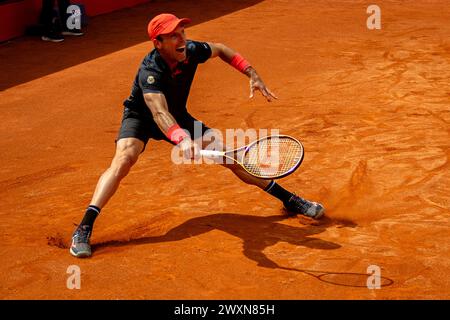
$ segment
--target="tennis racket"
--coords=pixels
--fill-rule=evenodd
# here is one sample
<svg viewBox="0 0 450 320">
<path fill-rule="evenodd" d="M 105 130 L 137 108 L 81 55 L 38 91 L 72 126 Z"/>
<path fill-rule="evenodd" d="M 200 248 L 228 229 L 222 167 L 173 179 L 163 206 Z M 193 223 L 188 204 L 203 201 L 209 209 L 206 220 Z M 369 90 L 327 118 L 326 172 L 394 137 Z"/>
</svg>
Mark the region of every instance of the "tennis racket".
<svg viewBox="0 0 450 320">
<path fill-rule="evenodd" d="M 200 155 L 212 158 L 224 157 L 232 160 L 246 170 L 250 174 L 256 177 L 264 179 L 276 179 L 284 177 L 294 172 L 300 165 L 303 160 L 304 154 L 304 149 L 302 144 L 295 138 L 285 135 L 274 135 L 264 137 L 240 148 L 228 151 L 200 150 Z"/>
</svg>

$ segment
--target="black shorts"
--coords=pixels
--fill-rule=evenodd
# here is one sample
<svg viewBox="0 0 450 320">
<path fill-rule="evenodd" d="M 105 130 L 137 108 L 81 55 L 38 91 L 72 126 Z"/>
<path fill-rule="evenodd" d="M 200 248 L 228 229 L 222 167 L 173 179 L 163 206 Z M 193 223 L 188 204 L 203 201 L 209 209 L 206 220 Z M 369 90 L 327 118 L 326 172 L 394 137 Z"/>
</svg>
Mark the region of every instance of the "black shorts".
<svg viewBox="0 0 450 320">
<path fill-rule="evenodd" d="M 169 140 L 156 124 L 149 110 L 133 110 L 127 107 L 124 107 L 122 122 L 116 142 L 123 138 L 136 138 L 144 142 L 144 149 L 150 138 L 157 140 L 164 140 L 174 144 L 173 142 Z M 188 131 L 192 139 L 197 139 L 203 136 L 210 128 L 200 121 L 191 116 L 188 112 L 175 118 L 180 127 Z"/>
</svg>

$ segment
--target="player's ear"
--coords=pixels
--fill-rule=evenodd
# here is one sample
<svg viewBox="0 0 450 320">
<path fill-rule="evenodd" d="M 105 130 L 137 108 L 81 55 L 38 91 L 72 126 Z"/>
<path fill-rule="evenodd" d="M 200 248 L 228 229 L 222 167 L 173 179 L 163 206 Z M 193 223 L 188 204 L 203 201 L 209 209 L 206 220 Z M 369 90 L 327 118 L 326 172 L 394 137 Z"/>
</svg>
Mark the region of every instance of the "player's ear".
<svg viewBox="0 0 450 320">
<path fill-rule="evenodd" d="M 158 36 L 157 38 L 152 40 L 153 42 L 154 47 L 157 49 L 161 49 L 162 45 L 162 39 Z"/>
</svg>

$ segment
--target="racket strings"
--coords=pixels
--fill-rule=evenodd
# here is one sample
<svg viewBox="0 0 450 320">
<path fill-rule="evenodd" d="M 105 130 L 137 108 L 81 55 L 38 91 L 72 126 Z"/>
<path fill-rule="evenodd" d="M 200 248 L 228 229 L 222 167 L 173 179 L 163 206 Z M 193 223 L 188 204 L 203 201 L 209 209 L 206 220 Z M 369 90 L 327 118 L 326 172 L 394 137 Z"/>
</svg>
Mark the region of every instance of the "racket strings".
<svg viewBox="0 0 450 320">
<path fill-rule="evenodd" d="M 268 137 L 270 138 L 260 140 L 248 148 L 243 159 L 243 165 L 249 172 L 260 177 L 269 178 L 283 175 L 294 169 L 302 159 L 303 153 L 303 147 L 296 141 L 288 137 Z"/>
</svg>

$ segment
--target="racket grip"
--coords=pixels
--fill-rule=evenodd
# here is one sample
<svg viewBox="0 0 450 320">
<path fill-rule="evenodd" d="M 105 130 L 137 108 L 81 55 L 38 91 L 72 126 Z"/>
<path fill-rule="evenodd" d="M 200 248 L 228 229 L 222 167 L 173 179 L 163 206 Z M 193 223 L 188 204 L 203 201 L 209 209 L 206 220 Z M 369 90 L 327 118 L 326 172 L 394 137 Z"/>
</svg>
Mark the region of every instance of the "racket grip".
<svg viewBox="0 0 450 320">
<path fill-rule="evenodd" d="M 200 154 L 203 156 L 210 157 L 222 157 L 224 154 L 224 152 L 212 150 L 200 150 Z"/>
</svg>

